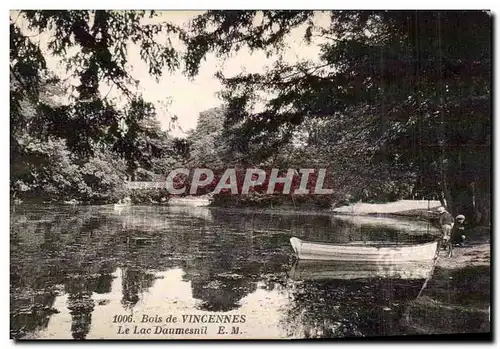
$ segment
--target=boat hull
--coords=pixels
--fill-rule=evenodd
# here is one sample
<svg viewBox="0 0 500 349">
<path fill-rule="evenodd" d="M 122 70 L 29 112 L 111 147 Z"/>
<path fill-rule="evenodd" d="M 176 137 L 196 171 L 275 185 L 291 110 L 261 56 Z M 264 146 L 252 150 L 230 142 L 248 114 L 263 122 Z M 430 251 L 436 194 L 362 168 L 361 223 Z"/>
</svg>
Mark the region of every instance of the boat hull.
<svg viewBox="0 0 500 349">
<path fill-rule="evenodd" d="M 345 261 L 360 262 L 390 263 L 417 262 L 433 261 L 436 256 L 438 241 L 428 243 L 413 245 L 374 246 L 358 245 L 343 245 L 337 244 L 315 243 L 303 241 L 294 237 L 289 240 L 298 259 L 305 260 Z"/>
<path fill-rule="evenodd" d="M 330 261 L 304 260 L 299 260 L 294 264 L 288 275 L 294 280 L 345 280 L 368 279 L 390 279 L 413 280 L 424 280 L 431 276 L 433 264 L 433 261 L 417 262 L 393 263 Z"/>
</svg>

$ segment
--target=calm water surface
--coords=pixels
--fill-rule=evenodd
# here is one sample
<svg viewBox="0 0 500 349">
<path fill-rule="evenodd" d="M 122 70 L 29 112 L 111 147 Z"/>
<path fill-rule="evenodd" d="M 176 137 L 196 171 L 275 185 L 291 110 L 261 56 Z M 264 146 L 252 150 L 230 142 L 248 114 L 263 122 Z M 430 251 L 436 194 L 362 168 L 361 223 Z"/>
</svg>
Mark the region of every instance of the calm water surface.
<svg viewBox="0 0 500 349">
<path fill-rule="evenodd" d="M 289 274 L 294 262 L 289 239 L 294 236 L 315 241 L 342 242 L 370 240 L 393 241 L 428 241 L 433 229 L 421 222 L 372 218 L 357 219 L 317 214 L 283 214 L 214 209 L 186 206 L 136 206 L 116 212 L 111 206 L 47 207 L 20 205 L 11 210 L 11 337 L 18 339 L 69 339 L 196 338 L 200 339 L 259 338 L 324 338 L 462 332 L 489 332 L 488 316 L 490 280 L 489 268 L 473 268 L 453 272 L 437 269 L 423 294 L 416 299 L 424 280 L 409 281 L 376 279 L 346 280 L 295 280 Z M 214 323 L 218 315 L 232 315 L 232 323 Z M 178 328 L 188 328 L 191 334 L 167 333 Z M 230 317 L 219 316 L 219 322 Z M 170 317 L 178 322 L 165 322 Z"/>
</svg>

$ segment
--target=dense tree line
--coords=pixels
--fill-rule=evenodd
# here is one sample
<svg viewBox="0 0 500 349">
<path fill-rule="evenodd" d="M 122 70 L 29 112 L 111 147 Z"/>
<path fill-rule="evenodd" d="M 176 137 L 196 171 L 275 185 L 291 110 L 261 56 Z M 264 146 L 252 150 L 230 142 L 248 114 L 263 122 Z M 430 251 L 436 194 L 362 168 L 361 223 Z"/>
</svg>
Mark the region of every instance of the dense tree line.
<svg viewBox="0 0 500 349">
<path fill-rule="evenodd" d="M 268 159 L 276 156 L 276 148 L 291 142 L 297 133 L 309 128 L 307 145 L 315 149 L 312 160 L 320 161 L 335 172 L 339 181 L 338 186 L 367 199 L 381 193 L 394 193 L 393 198 L 403 194 L 405 185 L 426 196 L 436 195 L 454 213 L 464 213 L 482 224 L 490 221 L 491 179 L 491 16 L 485 11 L 328 11 L 328 25 L 316 25 L 317 13 L 310 11 L 210 11 L 196 18 L 192 26 L 190 60 L 192 73 L 197 72 L 197 64 L 208 51 L 222 55 L 247 47 L 253 50 L 263 50 L 270 54 L 284 52 L 284 39 L 293 31 L 302 30 L 304 41 L 320 40 L 321 51 L 317 60 L 292 63 L 280 59 L 264 74 L 241 74 L 229 77 L 218 74 L 225 87 L 223 94 L 227 107 L 225 127 L 233 130 L 234 146 L 256 159 Z M 261 91 L 269 92 L 263 112 L 251 112 Z"/>
<path fill-rule="evenodd" d="M 167 23 L 143 24 L 143 19 L 155 16 L 155 12 L 137 11 L 21 11 L 11 18 L 10 31 L 10 45 L 11 191 L 14 198 L 49 201 L 74 200 L 92 202 L 114 202 L 126 195 L 125 180 L 151 179 L 176 162 L 178 158 L 176 141 L 161 129 L 154 106 L 133 90 L 138 82 L 132 79 L 127 59 L 127 45 L 133 43 L 140 46 L 142 59 L 148 64 L 150 75 L 159 78 L 164 68 L 172 70 L 179 67 L 178 56 L 169 42 L 159 45 L 155 37 L 164 31 L 177 35 L 181 31 Z M 47 59 L 55 59 L 64 64 L 71 78 L 62 79 L 47 68 Z M 99 88 L 107 85 L 120 91 L 126 103 L 122 103 L 101 93 Z M 46 50 L 33 41 L 30 32 L 50 34 Z M 26 23 L 23 31 L 20 23 Z"/>
<path fill-rule="evenodd" d="M 358 199 L 382 201 L 413 197 L 439 197 L 452 213 L 463 213 L 481 223 L 489 223 L 491 182 L 491 16 L 485 11 L 325 11 L 321 22 L 317 11 L 209 11 L 194 17 L 186 31 L 169 23 L 143 24 L 145 18 L 156 14 L 136 11 L 22 11 L 30 29 L 52 33 L 48 53 L 43 53 L 11 18 L 11 154 L 12 190 L 15 195 L 28 192 L 35 196 L 50 192 L 70 193 L 94 200 L 93 193 L 111 193 L 107 170 L 122 179 L 150 179 L 180 164 L 187 166 L 205 166 L 217 169 L 229 166 L 295 168 L 328 168 L 335 192 L 330 199 L 333 204 Z M 222 106 L 201 113 L 196 129 L 185 139 L 172 139 L 158 127 L 153 106 L 131 91 L 135 83 L 127 70 L 127 45 L 130 41 L 138 44 L 152 76 L 159 77 L 165 69 L 184 69 L 187 76 L 195 76 L 204 57 L 211 52 L 223 58 L 245 48 L 277 57 L 277 61 L 263 74 L 217 75 L 223 83 Z M 288 36 L 301 31 L 304 42 L 319 44 L 321 49 L 317 58 L 290 63 L 283 58 Z M 78 82 L 72 89 L 52 76 L 45 64 L 46 54 L 63 59 Z M 128 100 L 126 108 L 120 108 L 112 101 L 99 93 L 99 84 L 104 81 L 117 87 Z M 154 38 L 164 32 L 185 42 L 187 49 L 185 53 L 176 52 L 169 41 L 160 45 Z M 53 103 L 47 95 L 59 90 L 72 91 L 70 103 Z M 267 92 L 263 110 L 255 113 L 253 106 Z M 78 54 L 65 59 L 66 51 L 77 47 Z"/>
</svg>

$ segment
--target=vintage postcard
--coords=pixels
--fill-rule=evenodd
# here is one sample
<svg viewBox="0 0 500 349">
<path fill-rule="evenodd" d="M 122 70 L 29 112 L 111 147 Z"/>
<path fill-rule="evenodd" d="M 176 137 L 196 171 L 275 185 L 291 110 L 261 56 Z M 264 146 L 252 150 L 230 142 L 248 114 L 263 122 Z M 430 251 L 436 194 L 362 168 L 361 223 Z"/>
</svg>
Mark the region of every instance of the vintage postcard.
<svg viewBox="0 0 500 349">
<path fill-rule="evenodd" d="M 11 10 L 10 15 L 10 339 L 17 340 L 67 339 L 72 340 L 185 340 L 418 338 L 451 334 L 456 338 L 491 340 L 491 290 L 492 14 L 487 11 L 248 10 L 214 11 L 64 10 Z"/>
</svg>

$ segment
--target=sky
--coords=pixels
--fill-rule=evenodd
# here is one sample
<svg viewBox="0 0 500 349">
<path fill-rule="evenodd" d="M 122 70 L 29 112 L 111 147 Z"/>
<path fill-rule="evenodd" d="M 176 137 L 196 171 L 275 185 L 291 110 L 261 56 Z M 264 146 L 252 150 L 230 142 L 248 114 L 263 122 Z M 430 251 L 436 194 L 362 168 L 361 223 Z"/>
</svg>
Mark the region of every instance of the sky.
<svg viewBox="0 0 500 349">
<path fill-rule="evenodd" d="M 157 108 L 159 120 L 164 130 L 168 130 L 170 126 L 170 118 L 175 114 L 178 118 L 178 127 L 169 132 L 175 136 L 183 136 L 185 131 L 196 127 L 197 118 L 200 112 L 211 108 L 220 106 L 221 102 L 216 95 L 223 87 L 214 75 L 219 69 L 227 76 L 233 76 L 244 71 L 248 73 L 263 73 L 265 66 L 273 63 L 277 57 L 266 58 L 265 54 L 261 52 L 251 54 L 248 49 L 243 49 L 229 58 L 224 60 L 216 58 L 214 54 L 208 54 L 200 67 L 199 73 L 192 81 L 182 74 L 182 69 L 172 73 L 165 69 L 163 75 L 157 83 L 149 74 L 147 65 L 140 57 L 138 45 L 129 44 L 128 62 L 132 67 L 130 72 L 133 77 L 140 81 L 139 89 L 147 101 L 154 103 Z M 316 44 L 308 45 L 303 42 L 304 28 L 299 28 L 291 33 L 287 41 L 288 48 L 284 57 L 286 61 L 291 62 L 318 57 L 320 47 Z M 158 22 L 167 21 L 180 26 L 186 26 L 190 20 L 204 11 L 161 11 L 158 16 L 147 22 Z M 47 59 L 48 67 L 63 77 L 68 75 L 59 64 L 59 59 Z M 34 42 L 39 42 L 42 49 L 46 51 L 45 47 L 50 37 L 50 33 L 34 36 Z M 107 86 L 101 86 L 101 92 L 110 96 L 120 96 L 117 90 Z M 328 15 L 318 13 L 316 21 L 321 24 L 328 20 Z M 173 46 L 181 51 L 185 48 L 179 41 L 172 38 Z M 157 41 L 166 40 L 166 36 L 160 35 Z M 25 28 L 25 23 L 15 22 Z M 11 11 L 11 18 L 16 18 L 15 14 Z"/>
<path fill-rule="evenodd" d="M 139 79 L 145 98 L 153 102 L 160 100 L 172 100 L 168 112 L 160 113 L 159 118 L 163 127 L 168 127 L 170 115 L 177 115 L 179 119 L 179 126 L 185 131 L 191 128 L 195 128 L 199 113 L 207 109 L 218 106 L 222 103 L 215 94 L 222 89 L 222 85 L 214 75 L 221 67 L 223 73 L 228 76 L 237 75 L 244 70 L 248 73 L 263 73 L 266 65 L 272 64 L 276 60 L 275 56 L 267 59 L 264 53 L 258 52 L 251 54 L 246 48 L 224 61 L 216 58 L 214 54 L 208 54 L 205 61 L 203 61 L 198 75 L 192 82 L 179 71 L 172 74 L 168 73 L 158 83 L 148 75 L 147 66 L 140 58 L 138 52 L 130 52 L 129 58 L 134 66 L 133 75 Z M 286 53 L 285 58 L 289 63 L 301 59 L 317 57 L 320 47 L 316 45 L 307 46 L 302 39 L 304 31 L 302 29 L 293 32 L 288 41 L 289 49 Z M 181 26 L 186 24 L 194 17 L 202 13 L 197 11 L 163 11 L 157 20 L 166 20 Z M 180 135 L 177 129 L 171 133 Z"/>
</svg>

